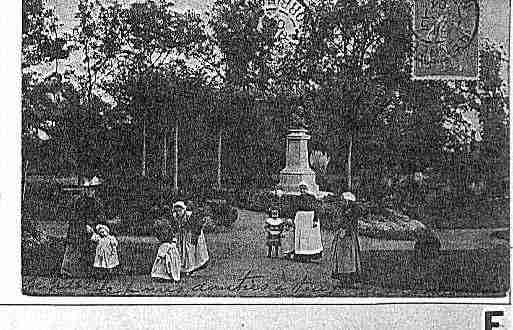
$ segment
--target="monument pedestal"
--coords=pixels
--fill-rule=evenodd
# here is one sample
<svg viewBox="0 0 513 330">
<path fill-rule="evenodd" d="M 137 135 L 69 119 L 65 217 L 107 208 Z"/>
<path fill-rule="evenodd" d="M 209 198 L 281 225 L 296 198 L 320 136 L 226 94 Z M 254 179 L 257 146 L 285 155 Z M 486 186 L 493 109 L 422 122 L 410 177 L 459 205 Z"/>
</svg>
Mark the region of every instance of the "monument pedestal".
<svg viewBox="0 0 513 330">
<path fill-rule="evenodd" d="M 315 194 L 319 194 L 319 188 L 315 181 L 315 172 L 310 168 L 309 164 L 308 141 L 310 137 L 307 133 L 307 129 L 290 129 L 287 138 L 286 161 L 286 167 L 280 171 L 280 178 L 279 189 L 283 190 L 286 193 L 295 193 L 299 192 L 299 183 L 304 181 L 307 185 L 309 191 Z"/>
</svg>

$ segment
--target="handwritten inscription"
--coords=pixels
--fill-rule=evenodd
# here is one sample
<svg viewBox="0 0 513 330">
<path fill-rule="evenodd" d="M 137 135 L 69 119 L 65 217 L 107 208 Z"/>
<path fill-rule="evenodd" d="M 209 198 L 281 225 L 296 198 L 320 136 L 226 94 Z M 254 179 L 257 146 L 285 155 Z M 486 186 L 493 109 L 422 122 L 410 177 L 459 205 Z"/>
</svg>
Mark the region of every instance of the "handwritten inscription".
<svg viewBox="0 0 513 330">
<path fill-rule="evenodd" d="M 255 295 L 272 292 L 278 295 L 300 296 L 305 295 L 326 295 L 340 288 L 337 281 L 333 283 L 329 282 L 316 282 L 305 275 L 292 281 L 281 281 L 277 282 L 260 274 L 248 270 L 228 283 L 217 283 L 209 281 L 204 281 L 186 286 L 184 282 L 161 284 L 133 279 L 129 281 L 111 280 L 72 279 L 50 278 L 32 278 L 23 280 L 23 294 L 34 295 L 64 295 L 68 294 L 79 295 L 81 291 L 86 295 L 94 295 L 151 296 L 168 295 L 172 296 L 195 295 L 208 295 L 220 292 L 226 295 L 231 293 L 235 295 Z"/>
</svg>

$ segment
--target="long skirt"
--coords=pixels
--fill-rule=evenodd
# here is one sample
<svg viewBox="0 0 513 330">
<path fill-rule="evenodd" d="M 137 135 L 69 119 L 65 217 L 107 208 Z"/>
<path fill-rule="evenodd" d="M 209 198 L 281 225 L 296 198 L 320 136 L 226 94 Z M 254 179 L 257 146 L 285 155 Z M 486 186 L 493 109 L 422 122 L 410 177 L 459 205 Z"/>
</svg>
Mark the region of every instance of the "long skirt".
<svg viewBox="0 0 513 330">
<path fill-rule="evenodd" d="M 85 277 L 91 274 L 94 257 L 94 253 L 88 244 L 79 244 L 67 243 L 61 267 L 60 273 L 63 275 L 76 278 Z"/>
<path fill-rule="evenodd" d="M 189 273 L 198 270 L 206 265 L 209 260 L 209 256 L 205 238 L 203 231 L 202 230 L 196 242 L 193 241 L 193 236 L 191 232 L 187 230 L 183 236 L 181 254 L 182 267 L 182 271 Z"/>
<path fill-rule="evenodd" d="M 314 257 L 322 254 L 323 248 L 321 239 L 320 222 L 314 228 L 314 211 L 297 211 L 295 218 L 295 235 L 294 239 L 295 241 L 294 248 L 296 256 L 303 256 Z"/>
<path fill-rule="evenodd" d="M 343 229 L 339 229 L 335 235 L 331 249 L 331 265 L 332 277 L 337 277 L 361 274 L 361 262 L 360 247 L 358 237 L 355 231 L 346 231 Z"/>
<path fill-rule="evenodd" d="M 151 277 L 169 280 L 180 281 L 180 267 L 181 265 L 180 256 L 176 245 L 168 243 L 164 243 L 160 245 L 157 254 L 157 256 L 154 262 L 151 272 Z"/>
</svg>

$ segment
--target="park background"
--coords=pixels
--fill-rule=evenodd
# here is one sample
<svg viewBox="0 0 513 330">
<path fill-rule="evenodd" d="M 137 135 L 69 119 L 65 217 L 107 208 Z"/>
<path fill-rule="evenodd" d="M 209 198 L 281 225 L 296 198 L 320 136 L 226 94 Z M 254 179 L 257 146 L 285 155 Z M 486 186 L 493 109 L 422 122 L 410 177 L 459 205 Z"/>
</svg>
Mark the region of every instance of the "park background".
<svg viewBox="0 0 513 330">
<path fill-rule="evenodd" d="M 69 197 L 61 190 L 63 178 L 100 176 L 105 181 L 100 193 L 106 204 L 107 217 L 120 220 L 120 233 L 148 235 L 152 207 L 179 198 L 230 202 L 212 205 L 220 220 L 212 224 L 212 232 L 228 230 L 238 217 L 224 216 L 232 211 L 230 204 L 243 209 L 262 211 L 270 202 L 266 191 L 274 187 L 284 163 L 286 134 L 299 103 L 307 110 L 301 114 L 312 135 L 310 161 L 322 190 L 338 193 L 351 188 L 360 200 L 399 211 L 435 229 L 503 229 L 509 227 L 509 121 L 506 76 L 508 39 L 503 15 L 489 16 L 485 13 L 507 13 L 508 3 L 484 2 L 481 25 L 481 83 L 410 81 L 411 40 L 408 8 L 404 1 L 372 2 L 367 6 L 350 1 L 343 2 L 349 15 L 323 1 L 312 6 L 317 14 L 306 37 L 299 38 L 299 51 L 290 53 L 285 41 L 277 39 L 272 20 L 258 27 L 258 1 L 248 3 L 221 1 L 207 15 L 184 14 L 184 3 L 177 3 L 180 15 L 166 14 L 165 5 L 148 2 L 124 8 L 85 2 L 81 10 L 82 20 L 74 18 L 74 4 L 54 2 L 59 20 L 56 25 L 51 14 L 34 22 L 32 33 L 25 39 L 23 60 L 22 217 L 48 224 L 50 231 L 57 231 L 68 217 Z M 363 46 L 366 39 L 351 39 L 363 26 L 371 29 L 379 41 L 360 60 L 353 50 L 337 55 L 334 30 L 348 30 L 342 37 Z M 161 14 L 166 24 L 148 24 Z M 332 220 L 338 215 L 328 208 L 325 213 Z M 497 257 L 507 263 L 509 257 L 501 251 Z M 386 14 L 383 22 L 375 15 L 378 10 Z M 504 229 L 497 234 L 507 240 L 508 232 Z M 500 266 L 491 277 L 505 274 Z M 94 13 L 100 8 L 106 8 L 101 17 Z M 126 38 L 120 38 L 120 30 L 127 29 Z M 238 231 L 225 234 L 227 240 Z M 29 8 L 37 10 L 38 0 Z M 206 9 L 192 4 L 192 9 Z M 346 68 L 344 62 L 356 63 Z"/>
</svg>

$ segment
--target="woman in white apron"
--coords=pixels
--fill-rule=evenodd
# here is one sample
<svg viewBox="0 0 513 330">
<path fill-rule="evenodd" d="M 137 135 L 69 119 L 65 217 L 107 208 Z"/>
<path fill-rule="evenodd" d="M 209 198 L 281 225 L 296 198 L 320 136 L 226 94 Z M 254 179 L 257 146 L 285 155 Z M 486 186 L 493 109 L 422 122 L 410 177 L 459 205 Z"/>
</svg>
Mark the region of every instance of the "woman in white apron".
<svg viewBox="0 0 513 330">
<path fill-rule="evenodd" d="M 320 224 L 315 212 L 317 201 L 315 197 L 307 191 L 307 184 L 303 182 L 299 184 L 300 195 L 296 200 L 296 211 L 294 223 L 295 227 L 294 236 L 294 260 L 307 261 L 315 260 L 321 258 L 323 249 L 321 237 Z"/>
</svg>

